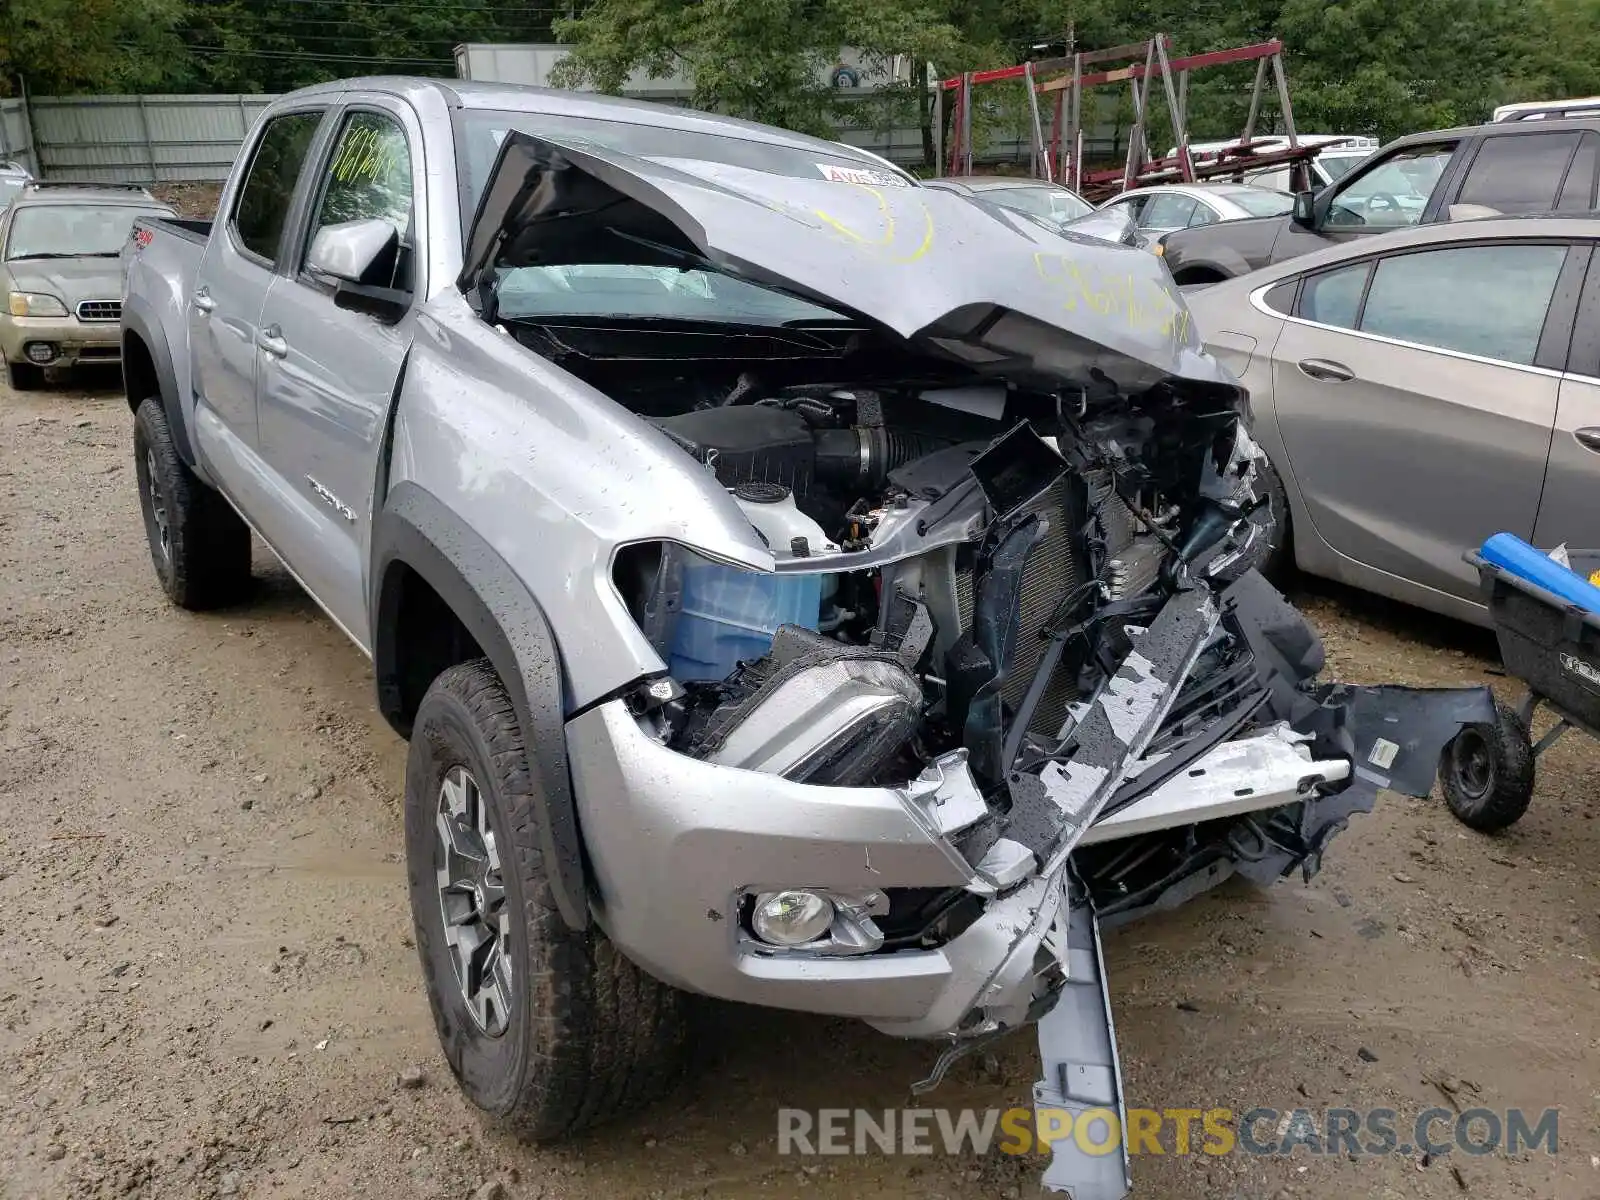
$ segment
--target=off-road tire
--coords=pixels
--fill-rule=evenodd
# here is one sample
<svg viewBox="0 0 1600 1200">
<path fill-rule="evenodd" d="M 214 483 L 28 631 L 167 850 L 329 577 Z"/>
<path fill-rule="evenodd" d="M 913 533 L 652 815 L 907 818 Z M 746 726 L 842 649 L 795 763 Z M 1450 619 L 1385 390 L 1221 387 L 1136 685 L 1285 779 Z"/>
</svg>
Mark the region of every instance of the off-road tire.
<svg viewBox="0 0 1600 1200">
<path fill-rule="evenodd" d="M 448 668 L 429 686 L 414 721 L 407 768 L 405 810 L 407 863 L 417 948 L 441 1046 L 463 1092 L 474 1104 L 530 1140 L 555 1140 L 639 1108 L 671 1088 L 683 1063 L 686 996 L 632 965 L 597 928 L 574 932 L 559 913 L 535 831 L 544 785 L 527 754 L 510 697 L 488 660 L 479 660 Z M 447 947 L 434 859 L 435 827 L 443 779 L 458 765 L 470 773 L 486 806 L 501 865 L 509 927 L 512 980 L 506 1030 L 493 1038 L 480 1029 L 469 1008 Z"/>
<path fill-rule="evenodd" d="M 235 603 L 247 594 L 251 581 L 251 537 L 249 528 L 221 495 L 202 482 L 179 458 L 160 398 L 151 396 L 139 404 L 134 423 L 134 455 L 139 494 L 153 565 L 162 588 L 173 603 L 184 609 L 199 611 Z M 164 512 L 165 536 L 159 514 Z M 152 492 L 152 481 L 160 491 Z"/>
<path fill-rule="evenodd" d="M 1249 520 L 1261 528 L 1265 535 L 1259 534 L 1246 553 L 1218 573 L 1222 582 L 1232 582 L 1253 568 L 1275 583 L 1282 583 L 1292 563 L 1290 536 L 1290 515 L 1286 492 L 1280 476 L 1270 462 L 1264 458 L 1259 462 L 1255 487 L 1257 495 L 1266 494 L 1267 502 L 1250 515 Z"/>
<path fill-rule="evenodd" d="M 8 381 L 12 390 L 20 392 L 40 390 L 45 387 L 46 380 L 43 368 L 35 364 L 27 363 L 8 363 L 7 368 Z"/>
<path fill-rule="evenodd" d="M 1462 823 L 1481 832 L 1495 832 L 1518 821 L 1530 804 L 1535 782 L 1535 758 L 1528 730 L 1514 711 L 1500 704 L 1495 723 L 1466 726 L 1442 751 L 1440 767 L 1441 788 L 1450 810 Z"/>
</svg>

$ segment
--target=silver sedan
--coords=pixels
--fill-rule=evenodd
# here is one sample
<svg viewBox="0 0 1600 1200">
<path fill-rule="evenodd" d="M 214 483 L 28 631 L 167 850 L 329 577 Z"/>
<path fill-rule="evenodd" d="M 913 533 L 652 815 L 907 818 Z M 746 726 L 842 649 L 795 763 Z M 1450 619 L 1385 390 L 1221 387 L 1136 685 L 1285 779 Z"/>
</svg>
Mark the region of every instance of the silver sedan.
<svg viewBox="0 0 1600 1200">
<path fill-rule="evenodd" d="M 1504 217 L 1420 227 L 1335 246 L 1190 293 L 1185 297 L 1207 345 L 1250 389 L 1255 434 L 1274 468 L 1267 480 L 1277 517 L 1274 558 L 1316 574 L 1476 623 L 1487 623 L 1474 572 L 1461 557 L 1494 532 L 1509 531 L 1541 547 L 1600 548 L 1600 261 L 1591 271 L 1600 225 L 1594 218 Z"/>
<path fill-rule="evenodd" d="M 1127 209 L 1141 232 L 1151 238 L 1183 228 L 1255 217 L 1286 215 L 1293 209 L 1293 198 L 1290 193 L 1259 186 L 1228 183 L 1196 183 L 1151 186 L 1122 193 L 1101 205 L 1102 210 Z"/>
</svg>

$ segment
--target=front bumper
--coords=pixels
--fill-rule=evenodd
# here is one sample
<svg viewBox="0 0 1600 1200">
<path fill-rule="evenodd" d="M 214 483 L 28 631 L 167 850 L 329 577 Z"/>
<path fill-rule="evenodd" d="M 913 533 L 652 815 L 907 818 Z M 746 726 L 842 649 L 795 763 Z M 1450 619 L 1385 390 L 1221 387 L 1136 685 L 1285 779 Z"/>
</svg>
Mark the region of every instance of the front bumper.
<svg viewBox="0 0 1600 1200">
<path fill-rule="evenodd" d="M 116 363 L 121 359 L 121 324 L 114 321 L 83 322 L 74 317 L 19 317 L 0 311 L 0 351 L 8 363 L 27 363 L 49 367 L 69 367 L 87 362 Z M 46 343 L 55 348 L 56 354 L 49 362 L 37 363 L 26 354 L 26 347 L 32 343 Z"/>
<path fill-rule="evenodd" d="M 620 950 L 651 973 L 687 990 L 737 1001 L 863 1019 L 888 1034 L 936 1038 L 1025 1024 L 1038 997 L 1037 959 L 1062 906 L 1064 866 L 1036 875 L 991 901 L 973 924 L 939 948 L 892 950 L 852 958 L 761 951 L 740 934 L 736 903 L 741 892 L 803 886 L 850 892 L 890 888 L 984 886 L 950 842 L 918 820 L 898 789 L 823 787 L 699 761 L 665 748 L 647 736 L 619 700 L 580 714 L 566 729 L 582 828 L 599 892 L 598 919 Z M 1351 771 L 1344 757 L 1315 761 L 1300 737 L 1282 728 L 1217 746 L 1196 765 L 1089 830 L 1085 844 L 1274 807 L 1305 799 L 1312 784 L 1338 785 Z M 1247 773 L 1251 796 L 1239 795 Z"/>
</svg>

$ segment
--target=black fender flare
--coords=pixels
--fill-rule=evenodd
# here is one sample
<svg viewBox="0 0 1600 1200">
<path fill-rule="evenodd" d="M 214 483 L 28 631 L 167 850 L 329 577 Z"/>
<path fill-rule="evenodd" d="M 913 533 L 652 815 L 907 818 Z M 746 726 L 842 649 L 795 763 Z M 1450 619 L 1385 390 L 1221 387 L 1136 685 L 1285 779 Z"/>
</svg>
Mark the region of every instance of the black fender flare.
<svg viewBox="0 0 1600 1200">
<path fill-rule="evenodd" d="M 531 763 L 543 788 L 544 803 L 539 812 L 536 833 L 544 860 L 550 867 L 550 884 L 563 918 L 575 931 L 586 928 L 590 919 L 588 883 L 566 750 L 562 681 L 556 640 L 541 607 L 498 553 L 439 500 L 417 484 L 403 481 L 394 487 L 373 523 L 371 544 L 373 656 L 380 710 L 403 737 L 411 732 L 402 710 L 396 635 L 402 564 L 422 578 L 453 611 L 495 668 L 511 699 Z"/>
<path fill-rule="evenodd" d="M 183 410 L 170 346 L 155 315 L 141 299 L 131 295 L 125 300 L 122 312 L 122 343 L 124 382 L 125 389 L 128 357 L 127 346 L 130 334 L 137 337 L 148 352 L 156 374 L 158 393 L 181 460 L 192 470 L 200 470 Z M 128 394 L 129 405 L 137 406 L 147 397 Z"/>
</svg>

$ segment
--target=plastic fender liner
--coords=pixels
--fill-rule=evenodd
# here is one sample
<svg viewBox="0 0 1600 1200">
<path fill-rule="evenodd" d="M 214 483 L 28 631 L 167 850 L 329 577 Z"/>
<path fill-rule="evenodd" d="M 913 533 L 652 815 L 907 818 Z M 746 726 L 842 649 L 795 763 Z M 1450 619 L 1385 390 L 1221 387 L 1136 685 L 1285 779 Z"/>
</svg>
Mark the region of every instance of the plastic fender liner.
<svg viewBox="0 0 1600 1200">
<path fill-rule="evenodd" d="M 1392 685 L 1360 686 L 1333 684 L 1315 690 L 1324 707 L 1341 710 L 1343 727 L 1351 737 L 1356 775 L 1379 788 L 1387 788 L 1424 799 L 1431 793 L 1444 747 L 1468 724 L 1491 724 L 1497 719 L 1493 694 L 1487 686 L 1456 688 L 1417 688 Z"/>
<path fill-rule="evenodd" d="M 395 642 L 398 573 L 389 569 L 402 563 L 418 574 L 446 602 L 490 660 L 510 695 L 533 771 L 544 793 L 537 834 L 557 904 L 569 927 L 582 930 L 589 922 L 587 879 L 566 751 L 560 663 L 556 641 L 539 604 L 496 552 L 430 493 L 409 481 L 395 486 L 373 524 L 372 551 L 374 662 L 381 710 L 403 736 L 410 733 L 397 722 L 399 646 Z"/>
</svg>

